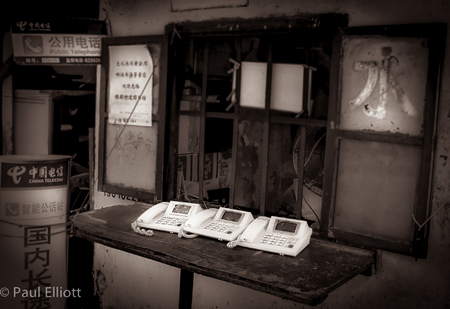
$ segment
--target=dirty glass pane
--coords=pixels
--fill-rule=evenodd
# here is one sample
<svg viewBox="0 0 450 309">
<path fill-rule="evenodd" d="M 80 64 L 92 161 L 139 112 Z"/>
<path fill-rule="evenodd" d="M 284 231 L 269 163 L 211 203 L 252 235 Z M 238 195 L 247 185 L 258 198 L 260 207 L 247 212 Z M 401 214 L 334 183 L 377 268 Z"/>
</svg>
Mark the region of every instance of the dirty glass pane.
<svg viewBox="0 0 450 309">
<path fill-rule="evenodd" d="M 427 40 L 423 38 L 389 38 L 381 37 L 357 37 L 345 38 L 343 44 L 342 75 L 342 86 L 340 120 L 339 129 L 348 130 L 371 130 L 385 132 L 409 134 L 416 136 L 423 134 L 423 118 L 428 65 L 428 52 Z"/>
<path fill-rule="evenodd" d="M 396 241 L 410 241 L 411 230 L 413 221 L 411 216 L 416 196 L 418 178 L 420 166 L 420 151 L 419 147 L 399 145 L 389 143 L 371 142 L 342 139 L 340 143 L 336 195 L 334 223 L 335 228 L 348 232 Z"/>
<path fill-rule="evenodd" d="M 261 187 L 261 175 L 260 163 L 262 159 L 262 151 L 263 123 L 259 121 L 251 121 L 244 120 L 239 121 L 236 170 L 235 193 L 234 201 L 236 206 L 240 206 L 259 209 L 260 205 Z"/>
<path fill-rule="evenodd" d="M 298 182 L 296 170 L 297 166 L 294 167 L 294 157 L 291 145 L 295 142 L 296 135 L 296 131 L 291 129 L 290 125 L 282 124 L 271 124 L 270 128 L 268 161 L 267 170 L 268 177 L 267 188 L 267 198 L 266 211 L 272 213 L 276 213 L 280 210 L 287 214 L 291 215 L 295 215 L 296 194 L 298 186 Z"/>
<path fill-rule="evenodd" d="M 156 193 L 156 164 L 158 141 L 158 125 L 151 116 L 158 113 L 160 95 L 159 90 L 160 86 L 161 66 L 160 62 L 161 56 L 161 44 L 157 43 L 145 44 L 145 60 L 151 55 L 153 67 L 149 74 L 145 73 L 138 68 L 145 67 L 143 60 L 139 67 L 139 58 L 134 58 L 127 54 L 119 53 L 123 50 L 118 48 L 117 60 L 109 65 L 115 66 L 114 77 L 117 83 L 122 82 L 121 86 L 111 92 L 109 96 L 114 98 L 114 104 L 108 103 L 108 123 L 105 129 L 105 161 L 104 166 L 106 170 L 105 177 L 105 184 L 128 188 L 150 193 Z M 151 89 L 151 95 L 144 100 L 143 89 Z M 151 124 L 142 120 L 144 114 L 147 120 L 151 119 Z M 121 46 L 127 51 L 127 45 Z M 142 107 L 142 110 L 137 107 Z"/>
<path fill-rule="evenodd" d="M 303 164 L 299 164 L 302 136 L 300 132 L 301 126 L 272 123 L 270 127 L 268 169 L 267 198 L 266 211 L 270 213 L 279 213 L 288 216 L 296 217 L 297 213 L 298 188 L 299 174 L 303 168 L 302 191 L 302 207 L 301 214 L 303 219 L 307 219 L 313 221 L 320 221 L 323 190 L 324 158 L 325 154 L 325 139 L 326 129 L 321 127 L 309 126 L 305 127 L 306 133 L 305 140 L 304 159 Z"/>
<path fill-rule="evenodd" d="M 178 151 L 178 155 L 193 154 L 193 153 L 198 154 L 199 150 L 199 143 L 200 117 L 196 116 L 184 115 L 180 115 L 179 120 L 179 128 Z"/>
<path fill-rule="evenodd" d="M 185 195 L 198 198 L 199 192 L 199 149 L 200 127 L 200 117 L 196 116 L 180 115 L 179 122 L 178 156 L 177 190 L 177 198 L 181 195 Z"/>
<path fill-rule="evenodd" d="M 203 177 L 204 195 L 210 202 L 218 203 L 222 206 L 229 204 L 230 195 L 229 193 L 234 181 L 231 174 L 232 154 L 233 126 L 233 119 L 211 118 L 206 118 L 205 121 L 204 160 L 203 169 L 200 177 Z"/>
</svg>

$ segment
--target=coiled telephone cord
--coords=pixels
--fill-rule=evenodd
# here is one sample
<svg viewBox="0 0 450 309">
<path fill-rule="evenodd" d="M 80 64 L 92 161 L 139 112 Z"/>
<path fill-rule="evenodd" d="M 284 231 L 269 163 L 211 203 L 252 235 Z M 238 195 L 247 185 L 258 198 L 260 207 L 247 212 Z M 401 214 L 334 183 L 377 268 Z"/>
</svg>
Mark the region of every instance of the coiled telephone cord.
<svg viewBox="0 0 450 309">
<path fill-rule="evenodd" d="M 236 248 L 234 247 L 238 246 L 239 241 L 240 242 L 241 242 L 245 241 L 241 239 L 241 235 L 239 235 L 237 239 L 233 241 L 228 242 L 227 245 L 228 248 Z"/>
<path fill-rule="evenodd" d="M 150 229 L 145 229 L 141 228 L 137 225 L 137 221 L 134 221 L 131 225 L 132 229 L 137 233 L 145 236 L 149 236 L 150 237 L 154 235 L 154 232 Z"/>
<path fill-rule="evenodd" d="M 184 229 L 184 223 L 180 228 L 178 233 L 178 237 L 181 238 L 186 238 L 191 239 L 199 236 L 197 235 L 199 234 L 187 234 L 187 233 Z"/>
</svg>

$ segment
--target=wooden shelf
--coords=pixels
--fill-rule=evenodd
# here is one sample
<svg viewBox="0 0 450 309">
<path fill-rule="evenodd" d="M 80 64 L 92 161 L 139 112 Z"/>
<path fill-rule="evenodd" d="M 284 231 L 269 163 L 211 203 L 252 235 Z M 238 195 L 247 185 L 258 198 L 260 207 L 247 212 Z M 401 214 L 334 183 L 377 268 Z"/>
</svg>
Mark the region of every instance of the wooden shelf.
<svg viewBox="0 0 450 309">
<path fill-rule="evenodd" d="M 192 239 L 178 238 L 177 234 L 155 231 L 152 237 L 143 236 L 134 232 L 131 225 L 149 206 L 137 203 L 129 205 L 118 205 L 78 214 L 73 220 L 76 236 L 182 269 L 242 286 L 296 302 L 311 305 L 319 304 L 334 290 L 357 275 L 371 269 L 375 264 L 375 252 L 314 239 L 310 243 L 297 257 L 281 256 L 276 254 L 239 247 L 231 249 L 227 248 L 226 243 L 211 238 L 199 237 Z"/>
<path fill-rule="evenodd" d="M 200 95 L 183 95 L 182 97 L 182 101 L 197 102 L 201 102 L 202 98 L 202 96 Z M 207 98 L 207 103 L 216 103 L 220 102 L 218 99 L 218 95 L 208 95 Z"/>
</svg>

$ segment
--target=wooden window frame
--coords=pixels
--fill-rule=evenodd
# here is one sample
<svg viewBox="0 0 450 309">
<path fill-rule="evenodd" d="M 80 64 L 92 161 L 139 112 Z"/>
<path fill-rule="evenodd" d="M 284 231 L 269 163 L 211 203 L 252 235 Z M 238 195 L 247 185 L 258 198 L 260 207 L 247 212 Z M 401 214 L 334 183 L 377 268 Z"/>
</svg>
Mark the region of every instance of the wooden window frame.
<svg viewBox="0 0 450 309">
<path fill-rule="evenodd" d="M 419 199 L 414 209 L 414 215 L 418 222 L 424 222 L 431 210 L 429 206 L 430 192 L 430 180 L 432 169 L 435 123 L 439 85 L 439 76 L 443 55 L 446 27 L 441 24 L 423 25 L 411 25 L 347 28 L 335 36 L 333 44 L 333 52 L 331 65 L 329 111 L 327 120 L 323 122 L 310 119 L 294 119 L 286 117 L 273 117 L 270 112 L 270 87 L 271 65 L 270 55 L 268 60 L 266 90 L 266 104 L 263 116 L 264 130 L 263 161 L 261 165 L 262 175 L 262 188 L 260 214 L 265 214 L 265 206 L 267 178 L 267 169 L 264 165 L 268 158 L 268 141 L 270 123 L 288 123 L 301 125 L 301 133 L 304 137 L 306 124 L 327 127 L 327 139 L 325 164 L 324 191 L 319 236 L 325 239 L 373 249 L 382 249 L 422 258 L 426 258 L 429 226 L 420 230 L 415 226 L 411 243 L 407 245 L 390 242 L 360 235 L 343 234 L 333 229 L 332 221 L 337 170 L 337 155 L 336 140 L 343 137 L 354 139 L 367 139 L 377 141 L 414 145 L 422 147 L 422 166 L 420 170 L 420 190 Z M 340 85 L 340 55 L 342 36 L 350 34 L 369 35 L 382 34 L 395 37 L 405 35 L 423 35 L 429 39 L 430 45 L 428 80 L 426 91 L 426 99 L 429 104 L 425 117 L 426 129 L 423 137 L 399 137 L 393 134 L 380 133 L 368 136 L 365 132 L 352 132 L 334 129 L 338 121 Z M 180 33 L 194 37 L 211 38 L 226 35 L 238 36 L 246 32 L 254 32 L 261 35 L 281 31 L 300 31 L 310 27 L 315 27 L 321 17 L 285 20 L 276 19 L 244 21 L 240 20 L 176 24 L 167 25 L 166 35 L 173 38 Z M 203 106 L 200 112 L 177 112 L 177 94 L 174 93 L 172 103 L 173 123 L 180 114 L 193 115 L 200 115 L 202 120 L 200 130 L 204 132 L 204 117 L 226 118 L 234 120 L 234 129 L 237 130 L 237 120 L 242 119 L 237 105 L 232 114 L 206 112 Z M 233 136 L 233 161 L 231 174 L 234 180 L 236 163 L 236 136 Z M 301 189 L 299 184 L 299 195 L 295 209 L 298 218 L 301 218 Z M 168 198 L 175 198 L 175 186 L 173 183 L 168 185 Z M 203 151 L 201 138 L 200 149 L 199 171 L 203 168 Z M 299 163 L 304 159 L 304 142 L 300 147 Z M 176 170 L 176 163 L 174 159 L 168 163 L 174 173 Z M 178 137 L 176 130 L 172 130 L 171 135 L 175 142 Z M 203 182 L 200 176 L 200 198 L 202 199 Z M 230 206 L 233 207 L 233 188 L 230 194 Z M 171 146 L 171 155 L 176 154 L 176 146 Z M 206 91 L 202 97 L 202 107 L 206 101 Z M 169 178 L 176 179 L 176 174 L 172 173 Z M 300 170 L 298 174 L 300 180 L 303 176 Z M 206 64 L 203 70 L 207 72 Z M 334 16 L 336 22 L 339 17 Z M 206 87 L 205 80 L 202 87 Z M 238 85 L 240 76 L 238 73 Z"/>
<path fill-rule="evenodd" d="M 375 26 L 349 28 L 340 31 L 333 42 L 333 54 L 330 83 L 330 100 L 328 118 L 329 124 L 327 136 L 325 167 L 329 172 L 324 175 L 324 191 L 328 192 L 323 202 L 322 213 L 322 224 L 320 228 L 320 236 L 344 243 L 369 248 L 376 248 L 413 256 L 417 258 L 426 258 L 427 252 L 429 229 L 429 223 L 421 229 L 415 223 L 409 244 L 397 243 L 389 240 L 342 232 L 333 228 L 333 223 L 336 189 L 337 166 L 339 141 L 341 138 L 391 143 L 399 145 L 413 145 L 421 148 L 421 165 L 417 189 L 418 193 L 414 207 L 414 216 L 418 222 L 425 222 L 431 213 L 431 182 L 435 143 L 436 117 L 439 95 L 440 77 L 445 49 L 446 29 L 446 24 L 415 24 L 411 25 Z M 341 77 L 342 41 L 345 36 L 384 36 L 392 38 L 401 37 L 423 37 L 428 39 L 429 54 L 425 102 L 427 107 L 424 116 L 424 136 L 409 136 L 405 134 L 338 130 L 341 101 L 340 95 L 342 90 Z"/>
<path fill-rule="evenodd" d="M 205 40 L 230 36 L 235 37 L 237 41 L 244 36 L 254 35 L 259 36 L 272 36 L 285 33 L 301 33 L 307 31 L 316 31 L 318 35 L 329 36 L 330 41 L 338 29 L 347 26 L 348 16 L 341 14 L 325 14 L 320 16 L 314 15 L 305 15 L 300 17 L 280 19 L 276 18 L 248 20 L 226 20 L 195 23 L 169 24 L 166 28 L 166 35 L 172 43 L 170 55 L 176 55 L 187 48 L 182 43 L 190 38 L 204 38 Z M 178 116 L 183 115 L 200 116 L 199 171 L 203 170 L 204 154 L 204 132 L 205 118 L 233 119 L 233 130 L 231 179 L 235 179 L 236 167 L 238 128 L 238 121 L 243 119 L 247 120 L 256 119 L 240 113 L 239 103 L 234 106 L 234 113 L 206 112 L 206 74 L 203 75 L 201 111 L 179 111 L 179 102 L 181 98 L 183 79 L 176 75 L 175 69 L 183 66 L 176 60 L 172 62 L 177 64 L 170 72 L 173 83 L 172 91 L 170 124 L 169 133 L 172 142 L 168 150 L 168 172 L 166 178 L 168 200 L 176 198 L 177 158 L 178 154 L 176 145 L 178 141 Z M 270 54 L 267 63 L 266 95 L 265 106 L 262 115 L 263 129 L 262 161 L 259 167 L 262 173 L 261 186 L 261 192 L 259 214 L 266 214 L 267 184 L 268 183 L 267 166 L 269 151 L 269 144 L 270 124 L 292 124 L 300 126 L 301 138 L 298 160 L 298 166 L 304 166 L 299 163 L 305 161 L 305 146 L 306 126 L 327 127 L 327 121 L 323 120 L 282 116 L 274 116 L 270 109 L 272 60 Z M 300 219 L 302 215 L 303 169 L 299 169 L 297 173 L 298 178 L 297 199 L 295 207 L 296 218 Z M 203 179 L 199 176 L 199 201 L 203 200 Z M 234 185 L 230 190 L 230 207 L 234 208 Z M 241 63 L 240 54 L 240 44 L 237 42 L 237 62 Z M 204 60 L 203 73 L 208 71 L 208 61 Z M 240 85 L 240 71 L 238 71 L 236 84 Z M 207 45 L 203 55 L 209 54 Z M 238 86 L 236 95 L 238 99 L 240 94 Z M 176 37 L 181 34 L 182 39 Z"/>
<path fill-rule="evenodd" d="M 167 76 L 167 41 L 165 36 L 161 35 L 159 36 L 141 36 L 119 37 L 108 37 L 102 39 L 102 57 L 101 78 L 100 101 L 99 141 L 99 146 L 98 185 L 98 190 L 104 192 L 116 194 L 135 198 L 141 201 L 150 202 L 162 201 L 163 187 L 163 175 L 165 138 L 164 140 L 166 120 L 166 98 Z M 116 184 L 110 184 L 106 182 L 106 163 L 109 155 L 106 151 L 106 127 L 108 124 L 108 114 L 107 114 L 109 78 L 109 46 L 122 45 L 129 45 L 150 44 L 158 42 L 161 46 L 160 63 L 159 97 L 158 114 L 152 113 L 152 119 L 153 125 L 158 124 L 158 133 L 157 140 L 158 146 L 156 151 L 157 155 L 155 161 L 156 167 L 155 192 L 145 192 L 137 188 L 133 188 Z"/>
</svg>

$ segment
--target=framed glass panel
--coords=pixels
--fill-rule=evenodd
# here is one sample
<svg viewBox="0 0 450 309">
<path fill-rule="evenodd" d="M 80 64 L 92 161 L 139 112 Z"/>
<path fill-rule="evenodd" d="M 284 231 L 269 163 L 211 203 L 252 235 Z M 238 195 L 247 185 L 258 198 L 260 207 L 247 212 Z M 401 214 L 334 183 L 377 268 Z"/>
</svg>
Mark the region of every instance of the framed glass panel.
<svg viewBox="0 0 450 309">
<path fill-rule="evenodd" d="M 102 78 L 101 108 L 99 166 L 99 191 L 128 195 L 151 201 L 162 198 L 162 164 L 158 164 L 158 160 L 163 160 L 160 152 L 164 148 L 161 144 L 163 140 L 165 115 L 166 51 L 162 36 L 158 37 L 142 37 L 108 38 L 104 39 L 102 59 L 103 63 Z"/>
<path fill-rule="evenodd" d="M 331 195 L 325 195 L 322 214 L 321 235 L 352 244 L 402 253 L 424 258 L 427 250 L 426 241 L 429 227 L 419 229 L 414 220 L 425 222 L 430 212 L 430 178 L 432 173 L 435 123 L 440 73 L 445 43 L 445 25 L 433 24 L 415 25 L 404 25 L 349 28 L 340 32 L 335 38 L 333 49 L 330 104 L 329 109 L 329 126 L 326 149 L 324 191 L 330 191 Z"/>
<path fill-rule="evenodd" d="M 343 42 L 342 83 L 342 96 L 339 128 L 345 130 L 368 130 L 417 135 L 423 135 L 424 109 L 428 62 L 428 46 L 426 38 L 392 38 L 380 36 L 372 37 L 356 37 L 345 37 Z"/>
<path fill-rule="evenodd" d="M 418 147 L 376 142 L 341 139 L 340 143 L 334 219 L 333 227 L 342 231 L 397 241 L 407 242 L 411 241 L 412 222 L 411 215 L 414 211 L 414 205 L 417 193 L 418 177 L 420 173 L 420 160 L 421 152 Z"/>
</svg>

